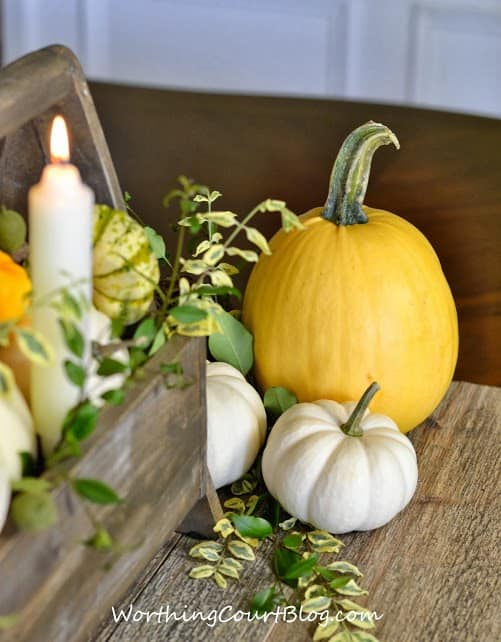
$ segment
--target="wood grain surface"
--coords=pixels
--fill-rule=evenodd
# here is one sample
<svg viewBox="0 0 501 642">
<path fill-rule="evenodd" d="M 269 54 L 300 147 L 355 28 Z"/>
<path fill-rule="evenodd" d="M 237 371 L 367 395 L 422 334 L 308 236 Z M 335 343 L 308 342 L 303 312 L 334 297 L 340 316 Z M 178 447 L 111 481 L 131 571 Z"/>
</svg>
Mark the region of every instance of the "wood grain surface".
<svg viewBox="0 0 501 642">
<path fill-rule="evenodd" d="M 422 229 L 437 251 L 457 303 L 460 326 L 460 353 L 455 379 L 501 386 L 500 348 L 501 232 L 501 120 L 396 106 L 326 100 L 213 95 L 94 84 L 90 86 L 123 188 L 131 192 L 135 209 L 170 238 L 169 219 L 161 205 L 162 197 L 174 184 L 178 175 L 184 173 L 223 191 L 221 206 L 243 213 L 265 197 L 283 198 L 298 214 L 324 202 L 332 163 L 343 138 L 358 125 L 370 119 L 389 125 L 400 139 L 401 151 L 385 148 L 376 153 L 366 203 L 400 214 Z M 274 215 L 263 215 L 258 225 L 269 234 L 278 224 Z"/>
<path fill-rule="evenodd" d="M 343 536 L 346 545 L 341 557 L 356 563 L 365 574 L 363 584 L 369 591 L 368 606 L 383 616 L 377 627 L 377 635 L 383 642 L 497 642 L 501 637 L 501 620 L 499 609 L 501 570 L 499 558 L 499 517 L 501 513 L 499 477 L 501 449 L 501 389 L 466 383 L 453 383 L 445 398 L 430 420 L 410 434 L 418 453 L 419 479 L 417 493 L 409 506 L 389 524 L 372 532 Z M 207 614 L 226 605 L 247 611 L 249 594 L 266 585 L 271 576 L 265 555 L 248 567 L 241 584 L 233 583 L 224 593 L 209 582 L 191 580 L 186 576 L 193 563 L 186 555 L 194 540 L 175 534 L 152 562 L 126 598 L 115 609 L 155 611 L 168 606 L 179 614 L 200 610 Z M 135 622 L 115 624 L 110 611 L 98 633 L 88 638 L 98 642 L 139 641 L 144 642 L 162 640 L 177 641 L 302 642 L 308 640 L 311 630 L 304 624 L 244 622 L 219 623 L 213 628 L 202 622 Z"/>
<path fill-rule="evenodd" d="M 77 501 L 65 484 L 54 491 L 59 513 L 59 525 L 41 533 L 15 532 L 11 524 L 0 535 L 0 614 L 19 613 L 19 622 L 13 628 L 0 634 L 0 640 L 12 642 L 78 642 L 84 640 L 114 603 L 140 574 L 174 529 L 203 494 L 206 486 L 205 415 L 205 344 L 203 340 L 176 337 L 160 350 L 145 367 L 145 377 L 131 389 L 123 405 L 106 409 L 94 434 L 84 444 L 84 456 L 71 464 L 67 471 L 74 478 L 97 478 L 111 485 L 125 501 L 121 505 L 92 506 L 93 513 L 121 544 L 133 547 L 118 559 L 108 571 L 104 568 L 110 557 L 85 547 L 82 542 L 92 534 L 92 526 L 82 501 Z M 186 375 L 194 384 L 183 388 L 166 389 L 159 365 L 179 360 Z"/>
</svg>

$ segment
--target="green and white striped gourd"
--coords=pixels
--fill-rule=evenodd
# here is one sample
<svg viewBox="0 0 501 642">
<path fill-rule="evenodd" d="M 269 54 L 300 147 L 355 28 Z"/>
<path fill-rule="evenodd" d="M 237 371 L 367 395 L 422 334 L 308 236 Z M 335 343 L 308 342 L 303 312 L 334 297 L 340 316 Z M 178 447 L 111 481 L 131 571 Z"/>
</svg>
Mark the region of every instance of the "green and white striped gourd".
<svg viewBox="0 0 501 642">
<path fill-rule="evenodd" d="M 151 249 L 143 227 L 124 211 L 113 209 L 105 205 L 96 205 L 94 212 L 93 245 L 93 299 L 95 307 L 112 319 L 119 319 L 126 325 L 132 324 L 145 316 L 152 302 L 155 288 L 160 276 L 158 262 Z"/>
</svg>

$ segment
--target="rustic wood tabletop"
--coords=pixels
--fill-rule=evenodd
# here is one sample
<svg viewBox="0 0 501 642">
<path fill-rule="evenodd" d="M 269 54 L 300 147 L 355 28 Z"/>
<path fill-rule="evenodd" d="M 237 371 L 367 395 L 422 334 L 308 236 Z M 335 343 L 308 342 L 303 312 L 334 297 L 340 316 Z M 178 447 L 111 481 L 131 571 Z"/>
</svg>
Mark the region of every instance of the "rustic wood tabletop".
<svg viewBox="0 0 501 642">
<path fill-rule="evenodd" d="M 498 604 L 501 587 L 501 570 L 499 558 L 499 516 L 501 512 L 500 464 L 501 454 L 501 389 L 455 381 L 433 416 L 411 434 L 419 461 L 419 482 L 416 494 L 408 507 L 386 526 L 367 533 L 354 533 L 343 537 L 346 546 L 340 555 L 358 566 L 365 574 L 362 583 L 369 592 L 368 606 L 382 616 L 375 632 L 383 642 L 469 642 L 476 640 L 495 642 L 501 638 L 501 617 Z M 159 611 L 161 607 L 186 618 L 198 610 L 209 616 L 215 610 L 223 613 L 223 620 L 231 614 L 223 608 L 229 605 L 236 611 L 248 611 L 248 597 L 272 578 L 264 548 L 257 562 L 248 566 L 240 584 L 234 583 L 225 591 L 217 589 L 212 581 L 197 581 L 187 578 L 193 563 L 186 554 L 195 541 L 185 535 L 173 534 L 128 594 L 115 608 L 115 615 L 122 611 L 130 615 L 129 621 L 116 623 L 111 612 L 94 639 L 98 642 L 116 642 L 120 640 L 219 641 L 307 642 L 315 625 L 296 622 L 220 622 L 212 627 L 203 622 L 165 621 L 165 616 L 131 621 L 134 613 Z"/>
</svg>

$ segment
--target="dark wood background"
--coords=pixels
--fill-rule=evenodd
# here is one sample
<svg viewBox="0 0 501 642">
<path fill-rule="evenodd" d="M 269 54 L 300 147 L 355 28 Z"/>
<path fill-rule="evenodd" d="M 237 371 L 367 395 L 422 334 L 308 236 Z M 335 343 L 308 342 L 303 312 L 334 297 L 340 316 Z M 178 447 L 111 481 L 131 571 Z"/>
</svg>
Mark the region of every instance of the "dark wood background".
<svg viewBox="0 0 501 642">
<path fill-rule="evenodd" d="M 482 383 L 501 385 L 499 362 L 501 259 L 501 120 L 403 107 L 325 100 L 213 95 L 126 87 L 93 83 L 91 89 L 123 188 L 132 193 L 134 206 L 147 221 L 169 236 L 169 216 L 160 203 L 164 194 L 172 187 L 182 172 L 223 192 L 221 206 L 242 213 L 265 197 L 283 198 L 298 214 L 324 202 L 332 162 L 346 133 L 370 118 L 387 124 L 399 136 L 401 151 L 383 147 L 376 155 L 366 201 L 369 205 L 384 208 L 407 218 L 424 232 L 437 251 L 457 303 L 460 325 L 460 356 L 455 378 Z M 278 224 L 273 215 L 263 216 L 259 226 L 270 234 Z"/>
</svg>

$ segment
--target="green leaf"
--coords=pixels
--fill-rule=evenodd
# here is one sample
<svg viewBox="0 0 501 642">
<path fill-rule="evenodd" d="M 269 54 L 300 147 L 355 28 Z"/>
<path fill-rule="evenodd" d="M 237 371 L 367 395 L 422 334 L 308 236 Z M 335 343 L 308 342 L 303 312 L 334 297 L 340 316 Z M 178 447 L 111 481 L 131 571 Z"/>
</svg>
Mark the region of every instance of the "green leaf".
<svg viewBox="0 0 501 642">
<path fill-rule="evenodd" d="M 330 588 L 335 590 L 348 584 L 352 579 L 347 576 L 336 576 L 330 571 L 321 570 L 317 568 L 317 572 L 325 579 L 328 579 Z M 330 577 L 326 577 L 327 573 L 332 575 Z"/>
<path fill-rule="evenodd" d="M 300 554 L 294 551 L 280 547 L 275 552 L 273 560 L 274 567 L 276 572 L 280 578 L 284 578 L 290 568 L 295 564 L 302 561 L 303 559 Z"/>
<path fill-rule="evenodd" d="M 375 636 L 371 634 L 366 631 L 351 631 L 350 633 L 352 642 L 378 642 L 378 640 Z"/>
<path fill-rule="evenodd" d="M 293 533 L 285 536 L 282 540 L 282 544 L 287 548 L 293 550 L 297 550 L 301 546 L 303 539 L 302 535 L 299 533 Z"/>
<path fill-rule="evenodd" d="M 15 382 L 14 376 L 11 369 L 0 361 L 0 397 L 8 394 L 13 389 Z"/>
<path fill-rule="evenodd" d="M 346 613 L 346 614 L 348 620 L 352 625 L 362 629 L 367 630 L 375 628 L 373 620 L 373 615 L 369 610 L 346 598 L 341 600 L 337 600 L 336 604 L 342 608 Z"/>
<path fill-rule="evenodd" d="M 54 360 L 54 354 L 52 349 L 41 334 L 35 331 L 16 327 L 15 331 L 17 343 L 21 351 L 29 360 L 38 365 L 45 366 L 49 366 L 53 364 Z"/>
<path fill-rule="evenodd" d="M 11 487 L 12 491 L 19 491 L 31 493 L 44 493 L 51 490 L 52 486 L 50 482 L 45 479 L 33 477 L 23 477 L 22 479 L 11 481 Z"/>
<path fill-rule="evenodd" d="M 297 518 L 293 517 L 291 517 L 286 520 L 280 523 L 279 522 L 279 527 L 283 530 L 289 530 L 294 527 L 297 521 Z"/>
<path fill-rule="evenodd" d="M 363 575 L 356 566 L 346 561 L 336 561 L 327 565 L 326 569 L 340 573 L 348 573 L 359 577 L 363 577 Z"/>
<path fill-rule="evenodd" d="M 265 519 L 249 515 L 240 515 L 232 512 L 229 517 L 239 533 L 245 537 L 250 537 L 260 539 L 265 538 L 272 534 L 273 530 L 272 525 Z"/>
<path fill-rule="evenodd" d="M 347 620 L 351 625 L 364 630 L 370 630 L 375 628 L 372 615 L 368 610 L 361 610 L 354 611 L 350 611 L 347 615 Z"/>
<path fill-rule="evenodd" d="M 16 524 L 21 530 L 36 531 L 41 531 L 50 527 L 57 522 L 58 515 L 56 505 L 52 495 L 47 492 L 22 492 L 14 497 L 11 506 L 11 516 Z"/>
<path fill-rule="evenodd" d="M 181 305 L 170 309 L 169 314 L 175 318 L 179 323 L 195 323 L 201 321 L 207 317 L 207 311 L 194 306 L 186 305 Z"/>
<path fill-rule="evenodd" d="M 104 551 L 111 550 L 114 545 L 114 541 L 111 535 L 104 527 L 100 526 L 96 530 L 92 536 L 83 543 L 89 547 L 97 550 Z"/>
<path fill-rule="evenodd" d="M 226 557 L 223 562 L 223 564 L 230 567 L 239 572 L 244 568 L 241 562 L 231 557 Z"/>
<path fill-rule="evenodd" d="M 196 293 L 202 296 L 223 296 L 228 295 L 235 296 L 240 299 L 241 297 L 241 293 L 238 289 L 234 287 L 224 286 L 214 286 L 205 284 L 195 288 Z"/>
<path fill-rule="evenodd" d="M 59 319 L 58 321 L 62 332 L 65 344 L 71 352 L 71 353 L 80 359 L 83 359 L 85 348 L 85 341 L 78 327 L 71 321 L 64 319 Z"/>
<path fill-rule="evenodd" d="M 55 307 L 60 313 L 61 317 L 68 319 L 73 319 L 77 321 L 81 320 L 83 312 L 83 307 L 74 295 L 72 295 L 67 289 L 63 289 L 61 292 L 60 300 L 54 303 L 52 307 Z"/>
<path fill-rule="evenodd" d="M 225 252 L 223 244 L 215 244 L 210 247 L 204 254 L 202 258 L 205 263 L 210 266 L 216 265 L 223 257 Z"/>
<path fill-rule="evenodd" d="M 36 477 L 38 470 L 38 463 L 30 452 L 20 452 L 19 455 L 21 460 L 22 470 L 22 477 Z"/>
<path fill-rule="evenodd" d="M 253 338 L 251 334 L 243 325 L 243 324 L 227 312 L 221 311 L 216 314 L 216 320 L 222 331 L 211 335 L 210 334 L 208 343 L 210 352 L 216 360 L 226 362 L 235 367 L 245 376 L 249 371 L 253 364 Z"/>
<path fill-rule="evenodd" d="M 239 579 L 239 570 L 232 565 L 227 563 L 227 558 L 220 564 L 219 569 L 220 573 L 234 579 Z"/>
<path fill-rule="evenodd" d="M 257 480 L 246 474 L 242 479 L 232 483 L 231 488 L 231 493 L 234 495 L 244 495 L 252 492 L 256 488 L 257 484 Z"/>
<path fill-rule="evenodd" d="M 264 407 L 273 418 L 276 419 L 288 409 L 297 403 L 297 399 L 295 395 L 284 387 L 273 387 L 268 389 L 267 389 L 264 395 Z"/>
<path fill-rule="evenodd" d="M 211 577 L 215 571 L 215 567 L 208 565 L 202 565 L 194 568 L 190 570 L 189 577 L 195 579 L 203 579 Z"/>
<path fill-rule="evenodd" d="M 114 339 L 121 338 L 122 335 L 125 327 L 122 320 L 118 319 L 113 319 L 111 322 L 111 339 Z"/>
<path fill-rule="evenodd" d="M 213 286 L 218 287 L 233 287 L 233 282 L 231 278 L 223 267 L 223 264 L 220 264 L 217 268 L 212 270 L 209 274 L 210 279 Z"/>
<path fill-rule="evenodd" d="M 75 408 L 70 410 L 63 424 L 63 433 L 65 437 L 71 436 L 78 441 L 82 441 L 92 434 L 96 426 L 99 415 L 99 409 L 88 400 Z"/>
<path fill-rule="evenodd" d="M 284 207 L 280 209 L 281 217 L 281 225 L 285 232 L 288 232 L 294 229 L 298 229 L 302 230 L 306 228 L 305 227 L 297 215 L 287 208 L 286 208 L 284 202 Z"/>
<path fill-rule="evenodd" d="M 336 632 L 339 627 L 339 623 L 332 616 L 326 620 L 321 622 L 316 629 L 313 637 L 313 641 L 316 642 L 330 638 Z"/>
<path fill-rule="evenodd" d="M 142 348 L 148 347 L 154 339 L 158 331 L 154 318 L 148 317 L 141 322 L 134 332 L 133 339 L 138 342 Z"/>
<path fill-rule="evenodd" d="M 189 554 L 191 557 L 198 558 L 204 558 L 206 559 L 213 558 L 209 561 L 217 561 L 219 558 L 219 554 L 223 551 L 224 547 L 221 543 L 211 540 L 207 540 L 196 544 L 190 549 Z M 205 556 L 208 552 L 209 557 Z"/>
<path fill-rule="evenodd" d="M 220 533 L 223 538 L 227 537 L 234 532 L 234 528 L 228 518 L 221 518 L 215 525 L 213 529 L 215 533 Z"/>
<path fill-rule="evenodd" d="M 337 580 L 338 584 L 335 586 L 332 585 L 337 582 L 334 580 L 330 583 L 331 588 L 335 588 L 337 592 L 344 595 L 353 596 L 359 596 L 366 595 L 369 593 L 360 587 L 355 580 L 346 577 L 342 577 Z M 340 585 L 338 581 L 342 579 L 343 580 L 348 579 L 348 581 L 341 584 Z"/>
<path fill-rule="evenodd" d="M 154 229 L 148 226 L 144 226 L 144 231 L 148 240 L 149 245 L 152 251 L 157 259 L 161 259 L 167 261 L 166 252 L 166 248 L 164 240 Z"/>
<path fill-rule="evenodd" d="M 20 616 L 17 612 L 5 615 L 0 615 L 0 631 L 5 631 L 14 627 L 19 621 Z"/>
<path fill-rule="evenodd" d="M 127 191 L 125 191 L 124 194 L 124 199 L 127 204 L 131 199 L 132 198 L 129 192 Z"/>
<path fill-rule="evenodd" d="M 328 642 L 352 642 L 351 633 L 352 632 L 346 631 L 341 631 L 329 639 Z"/>
<path fill-rule="evenodd" d="M 311 572 L 315 566 L 318 559 L 318 554 L 313 554 L 308 558 L 304 558 L 296 562 L 289 567 L 283 577 L 288 580 L 297 579 L 303 576 L 309 576 Z"/>
<path fill-rule="evenodd" d="M 148 352 L 148 356 L 151 356 L 157 353 L 160 348 L 164 345 L 166 341 L 165 334 L 163 327 L 157 332 Z"/>
<path fill-rule="evenodd" d="M 271 255 L 271 251 L 268 244 L 267 240 L 261 232 L 254 228 L 248 227 L 245 228 L 247 239 L 254 244 L 266 255 Z"/>
<path fill-rule="evenodd" d="M 76 386 L 80 388 L 84 386 L 86 378 L 86 372 L 84 368 L 78 364 L 69 360 L 64 360 L 64 368 L 66 375 L 71 382 Z"/>
<path fill-rule="evenodd" d="M 247 500 L 245 513 L 248 515 L 252 515 L 255 511 L 257 506 L 263 501 L 264 501 L 264 495 L 261 496 L 253 495 Z"/>
<path fill-rule="evenodd" d="M 103 393 L 101 397 L 104 401 L 110 405 L 117 406 L 122 404 L 125 399 L 126 394 L 124 390 L 120 389 L 113 390 L 109 390 Z"/>
<path fill-rule="evenodd" d="M 324 611 L 329 608 L 332 601 L 330 597 L 324 595 L 321 595 L 301 601 L 301 607 L 302 611 L 306 613 L 310 613 Z"/>
<path fill-rule="evenodd" d="M 221 573 L 216 571 L 214 574 L 214 579 L 216 583 L 219 588 L 226 589 L 227 587 L 227 581 Z"/>
<path fill-rule="evenodd" d="M 77 493 L 79 495 L 89 501 L 99 504 L 112 504 L 119 503 L 122 501 L 115 492 L 115 491 L 99 480 L 79 478 L 72 480 L 72 486 Z"/>
<path fill-rule="evenodd" d="M 214 547 L 210 546 L 196 545 L 188 552 L 191 557 L 204 559 L 211 562 L 218 562 L 220 559 L 220 551 Z"/>
<path fill-rule="evenodd" d="M 97 373 L 100 377 L 105 377 L 124 372 L 128 370 L 129 365 L 120 361 L 107 357 L 102 360 L 98 368 Z"/>
<path fill-rule="evenodd" d="M 208 268 L 205 262 L 201 260 L 194 259 L 192 260 L 182 260 L 182 271 L 187 273 L 192 274 L 197 276 L 205 272 Z"/>
<path fill-rule="evenodd" d="M 204 213 L 203 218 L 208 221 L 215 224 L 226 228 L 235 225 L 236 221 L 236 214 L 232 212 L 228 211 L 214 211 L 216 212 Z"/>
<path fill-rule="evenodd" d="M 251 250 L 243 250 L 239 248 L 235 247 L 230 247 L 226 249 L 227 256 L 238 256 L 242 258 L 248 262 L 257 262 L 259 257 L 255 251 Z"/>
<path fill-rule="evenodd" d="M 250 610 L 251 614 L 262 615 L 273 610 L 276 604 L 276 594 L 275 589 L 273 586 L 258 591 L 252 598 L 250 604 Z"/>
<path fill-rule="evenodd" d="M 241 513 L 245 512 L 246 505 L 243 500 L 237 497 L 232 497 L 224 502 L 224 507 L 237 512 Z"/>
<path fill-rule="evenodd" d="M 228 543 L 228 549 L 233 556 L 237 558 L 246 560 L 251 561 L 255 561 L 255 556 L 254 552 L 250 546 L 246 542 L 240 541 L 235 540 Z"/>
</svg>

